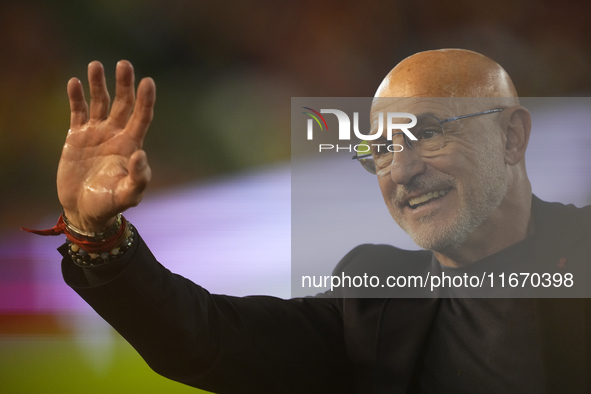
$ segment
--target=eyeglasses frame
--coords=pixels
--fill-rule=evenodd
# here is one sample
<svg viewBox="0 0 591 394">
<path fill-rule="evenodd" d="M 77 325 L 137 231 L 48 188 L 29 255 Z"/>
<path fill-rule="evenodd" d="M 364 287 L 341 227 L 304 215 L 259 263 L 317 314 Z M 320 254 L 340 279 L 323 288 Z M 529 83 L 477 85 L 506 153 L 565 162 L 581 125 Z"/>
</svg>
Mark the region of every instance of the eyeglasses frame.
<svg viewBox="0 0 591 394">
<path fill-rule="evenodd" d="M 440 120 L 436 117 L 432 115 L 428 115 L 436 119 L 443 128 L 443 124 L 449 122 L 471 117 L 488 114 L 501 112 L 506 108 L 498 108 L 475 113 L 464 115 L 454 117 L 442 120 Z M 370 153 L 359 155 L 357 153 L 352 157 L 353 161 L 355 159 L 359 160 L 373 155 Z M 406 137 L 404 139 L 406 144 L 409 149 L 413 150 Z M 393 138 L 395 135 L 404 134 L 404 132 L 399 132 L 392 134 Z"/>
</svg>

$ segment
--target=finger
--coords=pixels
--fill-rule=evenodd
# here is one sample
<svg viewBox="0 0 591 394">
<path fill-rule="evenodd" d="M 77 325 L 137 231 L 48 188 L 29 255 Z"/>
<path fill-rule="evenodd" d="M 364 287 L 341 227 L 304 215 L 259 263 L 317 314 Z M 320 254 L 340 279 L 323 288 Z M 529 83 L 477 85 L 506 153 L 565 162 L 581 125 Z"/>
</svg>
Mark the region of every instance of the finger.
<svg viewBox="0 0 591 394">
<path fill-rule="evenodd" d="M 109 119 L 118 127 L 124 128 L 130 116 L 134 103 L 135 98 L 134 91 L 134 75 L 133 68 L 130 62 L 123 60 L 118 62 L 116 70 L 116 95 L 111 110 Z"/>
<path fill-rule="evenodd" d="M 128 162 L 128 175 L 124 189 L 125 191 L 122 197 L 122 204 L 128 207 L 139 205 L 143 196 L 143 193 L 151 178 L 151 170 L 148 164 L 146 152 L 142 150 L 138 150 L 132 154 Z"/>
<path fill-rule="evenodd" d="M 140 146 L 153 117 L 153 110 L 155 101 L 156 89 L 154 81 L 150 78 L 145 78 L 139 83 L 137 94 L 137 98 L 133 112 L 126 128 L 130 132 L 131 136 L 139 142 Z"/>
<path fill-rule="evenodd" d="M 75 78 L 71 78 L 67 85 L 67 91 L 69 99 L 71 113 L 70 120 L 70 128 L 78 127 L 87 122 L 88 118 L 88 107 L 85 100 L 82 85 L 79 79 Z"/>
<path fill-rule="evenodd" d="M 90 120 L 101 120 L 106 119 L 108 113 L 110 98 L 107 90 L 103 67 L 101 63 L 97 61 L 92 61 L 88 67 L 88 76 L 90 87 L 90 93 L 91 97 L 90 104 Z"/>
</svg>

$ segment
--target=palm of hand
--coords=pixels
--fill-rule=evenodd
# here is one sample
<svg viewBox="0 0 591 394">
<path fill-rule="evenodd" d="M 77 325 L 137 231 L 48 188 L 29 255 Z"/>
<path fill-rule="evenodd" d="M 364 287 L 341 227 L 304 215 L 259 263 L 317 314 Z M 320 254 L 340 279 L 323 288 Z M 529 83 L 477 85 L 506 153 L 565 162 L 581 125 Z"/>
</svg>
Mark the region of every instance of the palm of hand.
<svg viewBox="0 0 591 394">
<path fill-rule="evenodd" d="M 98 222 L 104 222 L 125 208 L 125 195 L 130 192 L 128 165 L 130 156 L 140 147 L 120 130 L 112 130 L 108 125 L 104 124 L 90 125 L 69 131 L 63 151 L 58 170 L 59 197 L 64 209 L 81 212 Z"/>
</svg>

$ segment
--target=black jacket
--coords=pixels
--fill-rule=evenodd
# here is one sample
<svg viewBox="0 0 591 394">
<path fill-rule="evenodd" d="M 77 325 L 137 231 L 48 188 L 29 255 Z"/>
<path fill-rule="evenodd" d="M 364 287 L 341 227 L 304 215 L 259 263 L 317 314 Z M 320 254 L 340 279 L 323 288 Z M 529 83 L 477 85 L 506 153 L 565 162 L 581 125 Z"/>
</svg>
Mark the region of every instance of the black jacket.
<svg viewBox="0 0 591 394">
<path fill-rule="evenodd" d="M 155 371 L 171 379 L 218 393 L 405 393 L 415 391 L 416 367 L 428 336 L 439 304 L 437 297 L 415 298 L 352 298 L 347 289 L 314 297 L 286 300 L 262 296 L 242 298 L 211 294 L 183 277 L 173 274 L 157 262 L 141 238 L 120 262 L 109 266 L 80 269 L 66 256 L 61 264 L 65 281 L 126 339 Z M 540 299 L 535 302 L 546 388 L 549 393 L 591 393 L 591 299 Z M 591 257 L 591 207 L 583 208 L 546 203 L 534 197 L 533 208 L 536 235 L 543 241 L 540 248 L 530 254 L 546 272 L 556 271 L 556 262 L 566 255 L 571 266 L 581 268 L 579 278 L 587 272 Z M 372 267 L 396 267 L 396 273 L 422 275 L 431 269 L 432 253 L 425 251 L 411 252 L 384 245 L 361 245 L 347 254 L 335 269 L 333 274 L 363 272 Z"/>
</svg>

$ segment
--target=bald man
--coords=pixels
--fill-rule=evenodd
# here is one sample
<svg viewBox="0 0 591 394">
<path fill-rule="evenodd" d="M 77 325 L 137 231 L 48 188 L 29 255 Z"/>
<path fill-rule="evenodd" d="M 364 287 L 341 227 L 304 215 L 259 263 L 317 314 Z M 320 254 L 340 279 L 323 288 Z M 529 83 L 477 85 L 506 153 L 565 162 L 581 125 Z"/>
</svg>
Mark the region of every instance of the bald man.
<svg viewBox="0 0 591 394">
<path fill-rule="evenodd" d="M 586 300 L 499 298 L 464 298 L 461 291 L 414 298 L 356 298 L 354 290 L 344 288 L 311 298 L 284 300 L 268 297 L 232 297 L 212 294 L 186 279 L 172 274 L 156 261 L 134 228 L 115 215 L 138 203 L 151 174 L 141 145 L 152 115 L 156 87 L 151 79 L 141 80 L 134 105 L 133 70 L 124 60 L 117 65 L 116 95 L 111 111 L 102 66 L 97 61 L 89 64 L 90 112 L 84 100 L 80 81 L 73 79 L 68 83 L 71 111 L 71 125 L 58 170 L 58 192 L 65 214 L 60 226 L 70 240 L 60 250 L 64 256 L 62 265 L 65 281 L 134 346 L 155 371 L 182 383 L 220 393 L 538 393 L 589 392 L 591 379 L 591 304 Z M 564 255 L 571 262 L 588 262 L 591 210 L 545 203 L 533 197 L 525 169 L 524 156 L 530 132 L 530 113 L 520 105 L 510 77 L 498 64 L 479 54 L 461 49 L 423 52 L 405 59 L 390 72 L 378 89 L 372 111 L 408 112 L 417 115 L 416 142 L 401 135 L 393 136 L 408 148 L 394 155 L 374 151 L 371 162 L 391 217 L 426 251 L 411 252 L 384 245 L 361 245 L 347 254 L 335 269 L 335 274 L 388 270 L 387 274 L 420 275 L 430 272 L 454 275 L 501 266 L 553 269 Z M 426 121 L 436 126 L 422 128 Z"/>
</svg>

